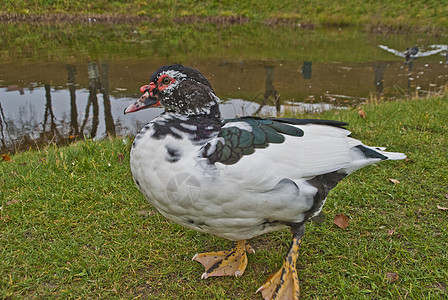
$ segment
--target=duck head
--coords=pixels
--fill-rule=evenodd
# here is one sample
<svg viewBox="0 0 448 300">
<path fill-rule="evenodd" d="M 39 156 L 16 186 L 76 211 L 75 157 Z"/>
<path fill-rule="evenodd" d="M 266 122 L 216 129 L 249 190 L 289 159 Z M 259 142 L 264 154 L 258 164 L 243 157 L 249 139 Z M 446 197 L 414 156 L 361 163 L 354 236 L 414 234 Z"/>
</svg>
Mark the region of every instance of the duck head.
<svg viewBox="0 0 448 300">
<path fill-rule="evenodd" d="M 164 107 L 168 111 L 174 112 L 183 115 L 197 115 L 201 114 L 219 117 L 218 97 L 215 94 L 209 82 L 202 73 L 195 69 L 180 65 L 168 65 L 159 68 L 150 78 L 150 83 L 139 88 L 143 94 L 137 101 L 126 108 L 124 112 L 125 114 L 160 105 Z"/>
</svg>

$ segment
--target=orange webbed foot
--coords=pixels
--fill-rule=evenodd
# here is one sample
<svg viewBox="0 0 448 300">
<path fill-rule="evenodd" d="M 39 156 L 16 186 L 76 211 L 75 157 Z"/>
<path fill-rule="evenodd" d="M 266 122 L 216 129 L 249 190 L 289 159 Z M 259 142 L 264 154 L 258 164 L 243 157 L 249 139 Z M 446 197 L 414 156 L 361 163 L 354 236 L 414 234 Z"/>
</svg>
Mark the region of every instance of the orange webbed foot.
<svg viewBox="0 0 448 300">
<path fill-rule="evenodd" d="M 222 251 L 196 254 L 192 259 L 199 262 L 205 267 L 205 271 L 200 278 L 205 279 L 214 276 L 234 276 L 239 277 L 243 274 L 247 266 L 247 253 L 255 253 L 254 249 L 244 240 L 236 242 L 235 246 L 229 251 Z"/>
</svg>

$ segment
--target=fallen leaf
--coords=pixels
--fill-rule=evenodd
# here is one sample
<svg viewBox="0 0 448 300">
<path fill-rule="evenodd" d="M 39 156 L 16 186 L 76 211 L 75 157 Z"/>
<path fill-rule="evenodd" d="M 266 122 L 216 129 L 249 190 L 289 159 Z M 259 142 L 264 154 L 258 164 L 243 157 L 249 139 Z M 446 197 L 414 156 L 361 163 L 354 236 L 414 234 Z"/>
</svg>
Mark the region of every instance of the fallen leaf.
<svg viewBox="0 0 448 300">
<path fill-rule="evenodd" d="M 361 118 L 365 119 L 366 118 L 366 114 L 364 110 L 359 110 L 358 113 Z"/>
<path fill-rule="evenodd" d="M 5 161 L 10 161 L 11 159 L 9 155 L 7 154 L 2 154 L 2 160 Z"/>
<path fill-rule="evenodd" d="M 147 217 L 151 216 L 155 214 L 154 211 L 148 210 L 141 210 L 137 212 L 137 214 L 143 217 Z"/>
<path fill-rule="evenodd" d="M 339 214 L 334 217 L 334 224 L 343 229 L 347 228 L 349 224 L 349 220 L 347 216 L 343 214 Z"/>
<path fill-rule="evenodd" d="M 122 163 L 124 159 L 124 154 L 123 153 L 119 153 L 118 155 L 118 159 L 119 163 Z"/>
<path fill-rule="evenodd" d="M 9 205 L 10 205 L 18 203 L 19 201 L 15 199 L 8 201 L 4 204 Z"/>
<path fill-rule="evenodd" d="M 388 283 L 392 283 L 398 280 L 399 275 L 397 274 L 399 273 L 386 273 L 385 276 L 388 282 Z"/>
<path fill-rule="evenodd" d="M 398 184 L 401 182 L 395 179 L 390 178 L 388 179 L 389 181 L 390 182 L 394 184 Z"/>
<path fill-rule="evenodd" d="M 448 211 L 448 207 L 444 207 L 437 205 L 437 208 L 440 210 L 444 211 Z"/>
<path fill-rule="evenodd" d="M 394 229 L 388 231 L 388 236 L 391 236 L 397 231 Z"/>
</svg>

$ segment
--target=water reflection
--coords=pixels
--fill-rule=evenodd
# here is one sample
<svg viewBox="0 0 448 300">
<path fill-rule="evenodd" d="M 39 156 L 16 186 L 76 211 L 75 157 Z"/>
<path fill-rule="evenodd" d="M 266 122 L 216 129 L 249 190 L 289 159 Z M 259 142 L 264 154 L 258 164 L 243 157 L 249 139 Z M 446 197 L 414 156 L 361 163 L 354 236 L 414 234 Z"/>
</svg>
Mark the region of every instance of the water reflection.
<svg viewBox="0 0 448 300">
<path fill-rule="evenodd" d="M 303 79 L 311 79 L 312 71 L 312 62 L 310 61 L 304 61 L 301 71 L 302 73 Z"/>
<path fill-rule="evenodd" d="M 68 75 L 68 81 L 67 83 L 69 91 L 70 97 L 70 132 L 69 130 L 70 137 L 75 137 L 79 136 L 78 117 L 76 99 L 76 67 L 75 67 L 71 65 L 66 65 L 66 67 Z"/>
<path fill-rule="evenodd" d="M 260 113 L 265 105 L 269 105 L 267 104 L 272 103 L 275 105 L 276 109 L 276 115 L 280 114 L 280 108 L 281 106 L 278 93 L 273 84 L 274 80 L 274 73 L 275 67 L 270 65 L 266 65 L 268 66 L 264 66 L 266 74 L 265 87 L 265 89 L 262 103 L 261 104 L 255 112 L 251 113 L 255 115 L 260 114 Z"/>
<path fill-rule="evenodd" d="M 376 62 L 374 66 L 374 85 L 376 93 L 376 95 L 378 98 L 382 97 L 384 90 L 384 72 L 387 66 L 387 62 L 379 61 L 381 62 Z"/>
<path fill-rule="evenodd" d="M 399 57 L 404 57 L 405 59 L 404 65 L 408 65 L 408 69 L 407 94 L 410 95 L 411 93 L 412 83 L 415 79 L 415 76 L 419 77 L 419 75 L 415 75 L 413 72 L 414 61 L 420 57 L 427 57 L 439 54 L 445 56 L 446 58 L 445 64 L 448 64 L 448 45 L 434 44 L 427 47 L 431 50 L 421 51 L 420 47 L 415 46 L 411 48 L 407 47 L 405 51 L 401 51 L 394 49 L 388 47 L 384 45 L 379 45 L 379 49 L 380 48 L 389 52 Z M 421 90 L 421 87 L 417 86 L 417 90 Z M 439 62 L 442 63 L 442 61 Z"/>
<path fill-rule="evenodd" d="M 2 152 L 18 150 L 51 142 L 67 143 L 80 138 L 100 138 L 111 135 L 121 135 L 134 134 L 147 122 L 162 112 L 160 108 L 150 109 L 134 114 L 124 116 L 123 111 L 125 107 L 139 97 L 138 87 L 146 82 L 151 72 L 164 62 L 141 61 L 136 62 L 103 60 L 95 62 L 48 65 L 44 64 L 32 67 L 16 65 L 11 66 L 3 65 L 28 76 L 27 80 L 7 76 L 15 72 L 4 72 L 0 78 L 0 135 Z M 201 70 L 210 80 L 221 99 L 226 100 L 220 105 L 223 118 L 231 118 L 237 115 L 280 115 L 286 112 L 319 111 L 337 107 L 354 106 L 364 101 L 370 93 L 374 93 L 379 97 L 393 97 L 415 92 L 420 93 L 434 91 L 446 83 L 448 78 L 447 65 L 432 61 L 424 61 L 420 58 L 416 61 L 410 60 L 406 66 L 402 62 L 380 61 L 368 63 L 316 63 L 309 61 L 294 62 L 274 61 L 249 61 L 234 63 L 223 63 L 219 61 L 201 61 L 189 64 Z M 372 80 L 365 80 L 371 76 Z"/>
<path fill-rule="evenodd" d="M 443 45 L 436 44 L 428 46 L 428 48 L 432 50 L 422 51 L 417 46 L 411 47 L 413 48 L 408 48 L 404 51 L 393 49 L 384 45 L 379 45 L 378 47 L 395 55 L 399 57 L 404 57 L 405 59 L 405 63 L 407 64 L 413 60 L 417 59 L 419 57 L 426 57 L 438 54 L 444 55 L 448 57 L 448 54 L 447 45 Z M 446 63 L 448 63 L 448 59 L 447 59 Z"/>
<path fill-rule="evenodd" d="M 44 119 L 43 123 L 42 134 L 45 136 L 53 137 L 57 137 L 60 138 L 61 136 L 58 131 L 57 128 L 55 121 L 55 117 L 53 113 L 53 108 L 51 98 L 51 89 L 49 84 L 45 84 L 45 96 L 46 100 L 45 107 Z M 48 132 L 47 127 L 47 123 L 50 123 L 50 129 Z"/>
<path fill-rule="evenodd" d="M 66 69 L 68 77 L 67 82 L 69 97 L 57 98 L 57 104 L 53 100 L 52 95 L 61 96 L 61 90 L 52 90 L 51 85 L 47 83 L 43 84 L 45 96 L 44 105 L 40 104 L 36 95 L 41 93 L 40 88 L 29 88 L 30 95 L 26 95 L 24 88 L 16 89 L 6 88 L 6 93 L 19 89 L 20 95 L 25 95 L 25 99 L 20 99 L 7 95 L 14 101 L 3 100 L 10 113 L 7 119 L 2 107 L 1 112 L 1 135 L 2 151 L 9 149 L 18 150 L 50 141 L 58 143 L 65 143 L 80 137 L 96 138 L 100 121 L 99 103 L 97 94 L 101 92 L 102 98 L 105 132 L 100 136 L 115 135 L 116 127 L 113 118 L 109 93 L 108 74 L 109 64 L 107 60 L 101 63 L 101 76 L 97 62 L 88 62 L 88 95 L 84 111 L 81 118 L 82 122 L 80 127 L 78 121 L 79 117 L 76 86 L 76 66 L 66 65 Z M 65 106 L 60 104 L 69 98 L 70 117 L 67 123 Z M 44 106 L 43 122 L 37 120 L 38 110 Z M 63 113 L 55 114 L 54 109 Z M 18 111 L 20 115 L 14 115 L 14 111 Z"/>
</svg>

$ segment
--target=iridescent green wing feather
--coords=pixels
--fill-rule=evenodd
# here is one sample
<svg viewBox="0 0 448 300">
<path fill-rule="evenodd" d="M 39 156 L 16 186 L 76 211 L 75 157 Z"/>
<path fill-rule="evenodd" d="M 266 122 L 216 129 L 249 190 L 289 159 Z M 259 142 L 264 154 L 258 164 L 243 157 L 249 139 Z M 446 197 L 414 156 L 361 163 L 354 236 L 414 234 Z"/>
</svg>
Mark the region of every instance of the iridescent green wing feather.
<svg viewBox="0 0 448 300">
<path fill-rule="evenodd" d="M 245 155 L 250 155 L 258 148 L 266 148 L 272 143 L 283 143 L 285 140 L 285 135 L 300 137 L 304 134 L 301 129 L 287 122 L 278 121 L 282 119 L 265 119 L 253 117 L 246 117 L 242 118 L 225 120 L 216 140 L 208 143 L 204 148 L 203 156 L 207 158 L 211 164 L 218 162 L 229 165 L 234 164 L 240 160 Z"/>
</svg>

